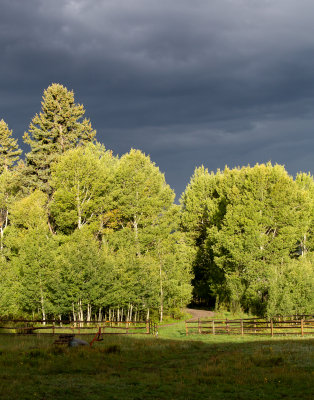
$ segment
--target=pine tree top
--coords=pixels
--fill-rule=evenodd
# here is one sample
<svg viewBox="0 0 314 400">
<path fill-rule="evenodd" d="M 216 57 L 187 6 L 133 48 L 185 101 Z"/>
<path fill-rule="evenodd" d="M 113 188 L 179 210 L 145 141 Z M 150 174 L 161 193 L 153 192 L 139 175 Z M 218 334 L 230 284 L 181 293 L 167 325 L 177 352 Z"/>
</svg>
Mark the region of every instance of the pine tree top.
<svg viewBox="0 0 314 400">
<path fill-rule="evenodd" d="M 56 161 L 59 156 L 68 150 L 89 142 L 93 142 L 95 138 L 96 132 L 92 127 L 89 119 L 84 118 L 85 111 L 83 105 L 74 103 L 74 93 L 61 84 L 53 83 L 44 91 L 41 104 L 41 112 L 33 117 L 28 130 L 24 135 L 24 142 L 30 145 L 31 151 L 26 155 L 26 159 L 29 171 L 35 186 L 45 190 L 50 174 L 50 167 L 52 163 Z"/>
<path fill-rule="evenodd" d="M 6 169 L 7 170 L 12 168 L 14 164 L 19 158 L 19 157 L 22 152 L 19 148 L 17 140 L 12 137 L 12 130 L 10 130 L 6 122 L 2 118 L 0 121 L 0 174 Z"/>
</svg>

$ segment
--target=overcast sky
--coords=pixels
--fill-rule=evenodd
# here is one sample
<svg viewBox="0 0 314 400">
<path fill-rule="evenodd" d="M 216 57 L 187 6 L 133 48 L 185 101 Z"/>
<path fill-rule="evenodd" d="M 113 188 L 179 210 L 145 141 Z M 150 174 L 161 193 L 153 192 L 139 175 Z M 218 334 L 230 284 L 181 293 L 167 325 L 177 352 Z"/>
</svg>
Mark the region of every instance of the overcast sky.
<svg viewBox="0 0 314 400">
<path fill-rule="evenodd" d="M 204 164 L 209 170 L 270 161 L 284 164 L 291 175 L 299 171 L 314 171 L 314 0 L 32 0 L 0 0 L 0 117 L 6 121 L 22 146 L 22 136 L 34 114 L 39 111 L 43 90 L 55 81 L 74 91 L 76 101 L 83 104 L 100 141 L 108 148 L 121 155 L 132 147 L 141 149 L 152 158 L 165 174 L 167 181 L 180 197 L 196 166 Z"/>
</svg>

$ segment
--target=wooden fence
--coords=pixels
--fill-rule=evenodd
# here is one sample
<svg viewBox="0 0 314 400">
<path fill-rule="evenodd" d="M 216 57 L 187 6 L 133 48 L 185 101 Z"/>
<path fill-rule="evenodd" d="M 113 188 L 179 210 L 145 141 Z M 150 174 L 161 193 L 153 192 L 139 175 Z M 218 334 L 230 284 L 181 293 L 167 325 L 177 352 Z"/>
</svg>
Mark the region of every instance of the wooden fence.
<svg viewBox="0 0 314 400">
<path fill-rule="evenodd" d="M 254 335 L 269 335 L 273 337 L 275 335 L 300 335 L 302 336 L 314 334 L 314 320 L 313 315 L 308 315 L 299 317 L 295 316 L 277 317 L 269 320 L 260 318 L 239 319 L 229 320 L 199 320 L 195 321 L 189 320 L 185 322 L 186 335 L 195 334 L 210 334 L 215 335 L 219 334 L 238 335 L 243 335 L 247 334 Z"/>
<path fill-rule="evenodd" d="M 109 321 L 95 322 L 77 321 L 73 322 L 56 320 L 0 320 L 0 334 L 28 335 L 32 334 L 43 335 L 55 335 L 68 332 L 81 335 L 93 335 L 100 330 L 102 335 L 127 334 L 139 334 L 158 335 L 158 327 L 156 323 L 152 321 L 136 321 L 138 322 L 124 321 L 117 322 Z"/>
</svg>

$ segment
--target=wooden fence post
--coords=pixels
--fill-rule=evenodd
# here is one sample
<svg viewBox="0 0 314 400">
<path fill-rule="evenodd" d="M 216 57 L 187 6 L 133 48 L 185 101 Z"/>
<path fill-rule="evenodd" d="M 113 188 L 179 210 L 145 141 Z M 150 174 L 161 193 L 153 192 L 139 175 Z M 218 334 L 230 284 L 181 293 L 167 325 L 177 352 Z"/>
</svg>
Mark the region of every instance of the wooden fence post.
<svg viewBox="0 0 314 400">
<path fill-rule="evenodd" d="M 214 336 L 215 334 L 215 323 L 213 319 L 212 324 L 212 332 Z"/>
<path fill-rule="evenodd" d="M 305 320 L 301 319 L 301 335 L 303 338 L 304 334 L 304 321 Z"/>
<path fill-rule="evenodd" d="M 198 333 L 201 334 L 201 329 L 200 318 L 198 318 Z"/>
<path fill-rule="evenodd" d="M 242 318 L 240 323 L 241 325 L 241 334 L 243 337 L 244 333 L 243 320 Z"/>
<path fill-rule="evenodd" d="M 188 335 L 188 326 L 187 321 L 185 321 L 186 335 L 187 337 Z"/>
<path fill-rule="evenodd" d="M 226 317 L 226 330 L 228 334 L 230 334 L 228 320 Z"/>
<path fill-rule="evenodd" d="M 254 324 L 254 332 L 256 335 L 256 320 L 255 319 L 253 320 Z"/>
<path fill-rule="evenodd" d="M 270 319 L 270 324 L 271 334 L 272 338 L 274 333 L 273 332 L 273 321 L 274 320 Z"/>
<path fill-rule="evenodd" d="M 149 321 L 146 321 L 146 333 L 149 334 L 150 332 L 150 330 Z"/>
</svg>

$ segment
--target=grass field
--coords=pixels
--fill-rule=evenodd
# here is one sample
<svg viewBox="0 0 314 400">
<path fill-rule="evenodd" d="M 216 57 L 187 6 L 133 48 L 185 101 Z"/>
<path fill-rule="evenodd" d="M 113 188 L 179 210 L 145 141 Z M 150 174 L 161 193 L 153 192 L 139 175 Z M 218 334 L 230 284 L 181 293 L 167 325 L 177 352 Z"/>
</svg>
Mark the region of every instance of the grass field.
<svg viewBox="0 0 314 400">
<path fill-rule="evenodd" d="M 218 399 L 312 399 L 314 395 L 313 390 L 313 339 L 290 337 L 283 338 L 199 335 L 185 336 L 184 323 L 159 328 L 159 338 L 144 336 L 139 337 L 115 336 L 106 336 L 104 341 L 95 343 L 92 348 L 60 348 L 52 346 L 53 337 L 19 336 L 15 337 L 0 335 L 0 400 L 11 399 L 74 400 L 83 399 Z"/>
</svg>

